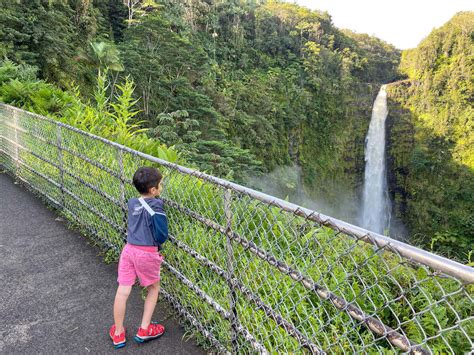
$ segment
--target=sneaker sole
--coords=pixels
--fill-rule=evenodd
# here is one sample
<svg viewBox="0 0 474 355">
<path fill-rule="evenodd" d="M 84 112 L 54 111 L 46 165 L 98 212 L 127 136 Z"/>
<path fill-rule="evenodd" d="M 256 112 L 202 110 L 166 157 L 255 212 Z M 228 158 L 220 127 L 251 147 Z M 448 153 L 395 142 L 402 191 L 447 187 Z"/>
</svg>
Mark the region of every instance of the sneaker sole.
<svg viewBox="0 0 474 355">
<path fill-rule="evenodd" d="M 114 343 L 114 348 L 117 349 L 119 349 L 125 347 L 126 343 L 124 342 L 125 343 L 115 344 Z"/>
<path fill-rule="evenodd" d="M 153 337 L 142 338 L 136 335 L 134 338 L 134 340 L 138 343 L 143 343 L 152 340 L 156 339 L 162 336 L 165 333 L 163 333 Z"/>
<path fill-rule="evenodd" d="M 111 337 L 110 337 L 112 341 L 113 345 L 115 349 L 119 349 L 125 346 L 126 344 L 126 339 L 124 342 L 116 344 L 113 342 L 113 338 Z"/>
</svg>

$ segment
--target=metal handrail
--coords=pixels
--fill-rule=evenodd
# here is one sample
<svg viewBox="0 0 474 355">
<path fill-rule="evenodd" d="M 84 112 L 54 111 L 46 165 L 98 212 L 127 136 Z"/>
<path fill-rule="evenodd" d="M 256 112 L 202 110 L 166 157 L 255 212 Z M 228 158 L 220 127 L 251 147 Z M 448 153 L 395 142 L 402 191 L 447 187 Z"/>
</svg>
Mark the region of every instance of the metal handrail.
<svg viewBox="0 0 474 355">
<path fill-rule="evenodd" d="M 186 180 L 208 182 L 213 192 L 208 201 L 216 206 L 217 210 L 200 209 L 197 196 L 183 194 L 180 188 L 163 197 L 166 206 L 178 214 L 224 237 L 225 247 L 220 251 L 226 263 L 219 265 L 182 240 L 179 233 L 170 237 L 171 244 L 222 279 L 227 289 L 225 298 L 215 297 L 207 287 L 201 287 L 186 276 L 186 269 L 164 262 L 165 269 L 199 299 L 207 304 L 220 319 L 230 323 L 230 338 L 221 343 L 217 334 L 213 333 L 182 305 L 180 295 L 165 291 L 166 298 L 219 350 L 231 348 L 234 353 L 239 350 L 239 339 L 243 339 L 257 352 L 266 353 L 265 340 L 252 333 L 254 325 L 241 320 L 239 310 L 239 296 L 265 315 L 265 321 L 271 320 L 303 349 L 313 353 L 323 353 L 324 347 L 332 347 L 338 340 L 331 342 L 323 338 L 324 346 L 319 342 L 315 328 L 300 328 L 286 312 L 260 295 L 258 285 L 250 286 L 235 267 L 244 258 L 262 263 L 269 269 L 260 275 L 266 277 L 274 273 L 287 276 L 292 288 L 304 288 L 308 295 L 316 295 L 321 302 L 312 311 L 329 308 L 339 311 L 319 325 L 324 328 L 329 327 L 339 313 L 350 317 L 343 337 L 348 337 L 350 330 L 362 325 L 380 339 L 384 339 L 396 348 L 414 353 L 428 353 L 425 347 L 432 337 L 425 334 L 421 342 L 416 343 L 406 334 L 406 320 L 400 321 L 394 313 L 397 324 L 390 326 L 394 321 L 379 316 L 386 308 L 393 313 L 391 306 L 402 302 L 407 293 L 418 292 L 429 298 L 419 284 L 440 279 L 447 288 L 438 283 L 442 293 L 439 300 L 429 301 L 428 306 L 417 313 L 408 302 L 417 326 L 423 314 L 442 303 L 456 314 L 456 322 L 446 329 L 440 328 L 439 336 L 446 342 L 443 332 L 455 329 L 468 336 L 462 324 L 470 319 L 460 307 L 459 315 L 453 307 L 459 307 L 449 299 L 460 294 L 464 300 L 472 300 L 468 285 L 474 284 L 474 269 L 468 266 L 413 246 L 229 181 L 146 154 L 61 122 L 14 107 L 0 103 L 1 138 L 0 155 L 6 157 L 12 173 L 17 174 L 17 178 L 51 201 L 107 246 L 119 251 L 120 238 L 124 237 L 126 218 L 126 187 L 132 183 L 125 173 L 125 162 L 151 162 L 177 173 L 176 179 L 186 175 Z M 345 249 L 333 254 L 338 258 L 329 263 L 323 251 L 308 256 L 302 269 L 297 259 L 278 246 L 284 239 L 275 240 L 272 246 L 261 244 L 254 239 L 249 223 L 255 218 L 267 221 L 267 226 L 256 226 L 261 236 L 288 238 L 282 234 L 273 235 L 275 213 L 295 221 L 299 228 L 294 230 L 291 224 L 283 227 L 298 244 L 304 233 L 299 229 L 308 227 L 312 234 L 323 225 L 332 230 L 327 248 L 334 242 L 340 242 Z M 387 281 L 392 283 L 399 295 L 389 299 L 379 287 L 385 302 L 373 311 L 355 299 L 363 299 L 365 293 Z M 344 278 L 338 280 L 336 286 L 328 287 L 324 280 L 306 271 L 307 264 L 315 262 L 328 266 L 327 273 L 331 274 L 333 267 L 342 267 Z M 367 268 L 372 272 L 374 284 L 369 286 L 361 279 L 363 291 L 349 300 L 340 287 L 351 287 L 352 278 L 363 277 L 360 269 Z M 56 189 L 56 194 L 42 191 L 23 176 L 22 169 L 37 176 Z M 93 149 L 95 156 L 65 141 L 64 137 L 83 143 L 88 147 L 98 147 L 100 142 L 113 148 L 104 156 L 101 149 Z M 405 291 L 401 286 L 404 277 L 395 271 L 399 266 L 409 273 L 416 270 L 422 271 Z M 375 257 L 387 273 L 374 274 L 368 263 Z M 99 184 L 86 175 L 91 167 L 107 184 Z M 253 213 L 234 223 L 234 214 L 236 218 L 250 205 Z M 459 287 L 455 291 L 441 279 L 449 279 Z M 354 269 L 344 269 L 343 260 L 353 262 Z M 86 171 L 76 170 L 76 163 L 87 165 Z M 357 262 L 353 259 L 359 251 L 365 259 Z M 293 307 L 292 311 L 296 312 L 296 299 L 289 299 Z M 76 214 L 77 207 L 87 210 L 86 218 L 80 211 Z M 35 146 L 36 142 L 47 148 L 45 152 Z M 105 200 L 113 208 L 102 209 Z M 66 130 L 82 136 L 65 135 Z M 114 236 L 111 240 L 107 234 L 111 230 Z M 46 122 L 37 126 L 36 119 Z M 13 120 L 5 120 L 9 113 Z M 206 238 L 207 233 L 201 233 L 202 238 Z M 235 203 L 232 196 L 239 196 Z M 362 340 L 363 349 L 368 345 Z M 382 251 L 391 252 L 385 256 Z M 315 242 L 321 247 L 316 236 Z M 259 209 L 263 215 L 257 216 Z"/>
<path fill-rule="evenodd" d="M 468 284 L 474 284 L 474 268 L 424 250 L 406 243 L 397 240 L 362 228 L 343 221 L 303 207 L 267 194 L 255 190 L 224 179 L 220 178 L 152 156 L 98 136 L 88 132 L 83 131 L 67 124 L 12 106 L 4 104 L 0 105 L 19 112 L 23 112 L 42 120 L 58 125 L 67 129 L 115 147 L 121 150 L 138 156 L 166 167 L 180 172 L 184 174 L 194 176 L 224 188 L 233 190 L 242 193 L 267 204 L 273 205 L 286 211 L 352 236 L 363 241 L 391 251 L 395 251 L 400 255 L 408 259 L 426 266 L 438 271 L 454 277 Z"/>
</svg>

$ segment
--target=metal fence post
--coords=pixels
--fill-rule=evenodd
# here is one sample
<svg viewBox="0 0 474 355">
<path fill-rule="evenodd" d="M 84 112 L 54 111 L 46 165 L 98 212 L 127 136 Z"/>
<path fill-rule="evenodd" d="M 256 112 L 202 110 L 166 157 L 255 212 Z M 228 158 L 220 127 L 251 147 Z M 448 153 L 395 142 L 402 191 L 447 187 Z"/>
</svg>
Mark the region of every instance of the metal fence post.
<svg viewBox="0 0 474 355">
<path fill-rule="evenodd" d="M 237 298 L 233 282 L 234 278 L 234 256 L 231 237 L 232 229 L 232 213 L 231 208 L 232 192 L 229 188 L 224 191 L 224 207 L 226 226 L 226 247 L 227 255 L 226 259 L 227 263 L 227 281 L 229 288 L 230 321 L 231 323 L 231 339 L 232 351 L 234 354 L 238 354 L 238 318 L 236 306 Z"/>
<path fill-rule="evenodd" d="M 62 135 L 61 126 L 57 125 L 56 133 L 58 153 L 58 162 L 60 178 L 60 187 L 61 197 L 60 204 L 61 202 L 61 207 L 65 208 L 65 203 L 64 182 L 64 169 L 63 160 L 62 139 Z"/>
<path fill-rule="evenodd" d="M 120 186 L 120 201 L 122 212 L 122 219 L 123 225 L 122 230 L 122 234 L 125 235 L 127 231 L 127 212 L 125 192 L 125 178 L 123 158 L 123 151 L 119 148 L 117 148 L 117 159 L 119 168 Z"/>
<path fill-rule="evenodd" d="M 15 151 L 15 177 L 17 177 L 19 172 L 19 148 L 18 129 L 18 112 L 15 110 L 13 110 L 14 133 Z"/>
<path fill-rule="evenodd" d="M 2 172 L 5 169 L 7 169 L 6 164 L 6 160 L 8 156 L 6 145 L 6 140 L 4 139 L 6 134 L 5 114 L 1 108 L 0 106 L 0 123 L 1 127 L 0 132 L 0 147 L 1 153 L 0 168 Z"/>
</svg>

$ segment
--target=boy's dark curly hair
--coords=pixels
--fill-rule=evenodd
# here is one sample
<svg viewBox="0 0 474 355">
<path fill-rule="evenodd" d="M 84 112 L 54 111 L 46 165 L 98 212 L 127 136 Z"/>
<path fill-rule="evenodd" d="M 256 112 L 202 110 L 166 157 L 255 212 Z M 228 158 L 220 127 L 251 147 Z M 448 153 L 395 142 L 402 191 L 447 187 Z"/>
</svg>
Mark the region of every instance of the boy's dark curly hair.
<svg viewBox="0 0 474 355">
<path fill-rule="evenodd" d="M 144 194 L 148 193 L 152 187 L 157 187 L 161 181 L 163 176 L 159 170 L 155 168 L 149 167 L 140 167 L 135 173 L 133 177 L 133 184 L 139 193 Z"/>
</svg>

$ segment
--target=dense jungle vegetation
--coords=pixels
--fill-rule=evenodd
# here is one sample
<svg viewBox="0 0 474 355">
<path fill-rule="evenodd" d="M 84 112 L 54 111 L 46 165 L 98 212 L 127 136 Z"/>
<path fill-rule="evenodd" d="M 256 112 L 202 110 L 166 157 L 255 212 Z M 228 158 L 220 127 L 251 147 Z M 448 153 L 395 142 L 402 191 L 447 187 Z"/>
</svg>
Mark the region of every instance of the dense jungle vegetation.
<svg viewBox="0 0 474 355">
<path fill-rule="evenodd" d="M 409 79 L 390 85 L 389 117 L 391 128 L 388 133 L 390 148 L 392 179 L 392 191 L 395 198 L 396 211 L 408 225 L 414 241 L 431 247 L 444 254 L 464 259 L 473 248 L 474 234 L 474 46 L 474 12 L 464 12 L 458 14 L 442 27 L 435 30 L 421 42 L 417 48 L 403 52 L 400 69 Z"/>
<path fill-rule="evenodd" d="M 309 190 L 329 193 L 340 182 L 354 187 L 363 169 L 363 144 L 372 97 L 381 83 L 391 81 L 396 75 L 399 53 L 394 47 L 375 38 L 339 30 L 333 26 L 329 15 L 282 2 L 228 1 L 145 1 L 137 5 L 131 18 L 126 6 L 119 1 L 41 1 L 14 3 L 6 2 L 2 12 L 1 55 L 17 63 L 29 64 L 37 68 L 39 77 L 67 91 L 79 91 L 82 99 L 91 99 L 98 70 L 106 70 L 111 92 L 114 83 L 128 76 L 135 84 L 136 108 L 140 111 L 136 118 L 150 128 L 149 134 L 169 146 L 175 146 L 186 158 L 203 170 L 242 182 L 247 177 L 270 171 L 277 166 L 294 163 L 301 166 L 305 185 Z M 366 97 L 368 105 L 360 104 Z"/>
<path fill-rule="evenodd" d="M 54 0 L 12 1 L 0 0 L 0 56 L 3 60 L 0 70 L 0 100 L 36 112 L 54 117 L 81 128 L 170 160 L 185 162 L 207 172 L 258 187 L 263 175 L 275 194 L 355 222 L 364 166 L 364 140 L 368 127 L 372 103 L 381 84 L 406 79 L 390 89 L 393 110 L 390 142 L 391 188 L 398 216 L 407 224 L 416 243 L 452 254 L 458 240 L 467 248 L 454 254 L 464 260 L 472 239 L 472 185 L 473 13 L 461 14 L 422 42 L 419 48 L 402 53 L 393 46 L 373 37 L 335 28 L 329 14 L 280 1 L 248 0 L 216 1 L 206 0 L 138 0 L 130 2 L 117 0 Z M 309 199 L 319 200 L 312 206 Z"/>
</svg>

